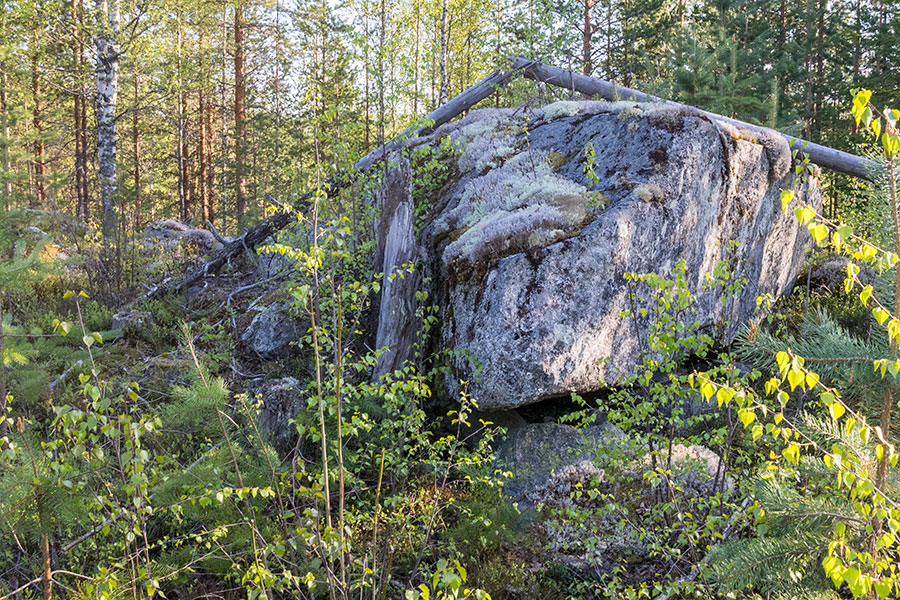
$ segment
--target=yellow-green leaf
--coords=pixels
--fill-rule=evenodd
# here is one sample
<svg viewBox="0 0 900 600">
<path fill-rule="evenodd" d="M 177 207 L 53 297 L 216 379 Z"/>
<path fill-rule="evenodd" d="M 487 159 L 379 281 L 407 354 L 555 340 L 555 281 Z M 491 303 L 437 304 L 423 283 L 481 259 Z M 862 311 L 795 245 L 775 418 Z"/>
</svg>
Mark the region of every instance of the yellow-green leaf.
<svg viewBox="0 0 900 600">
<path fill-rule="evenodd" d="M 805 378 L 803 372 L 798 370 L 790 370 L 787 377 L 792 391 L 799 385 L 803 385 Z"/>
<path fill-rule="evenodd" d="M 868 304 L 867 303 L 872 294 L 873 288 L 871 285 L 867 285 L 860 293 L 860 299 L 864 306 Z"/>
<path fill-rule="evenodd" d="M 783 190 L 780 195 L 781 201 L 782 211 L 787 212 L 788 205 L 792 201 L 794 194 L 794 190 Z"/>
<path fill-rule="evenodd" d="M 833 419 L 838 420 L 846 412 L 844 406 L 838 401 L 834 401 L 829 406 L 829 412 Z"/>
</svg>

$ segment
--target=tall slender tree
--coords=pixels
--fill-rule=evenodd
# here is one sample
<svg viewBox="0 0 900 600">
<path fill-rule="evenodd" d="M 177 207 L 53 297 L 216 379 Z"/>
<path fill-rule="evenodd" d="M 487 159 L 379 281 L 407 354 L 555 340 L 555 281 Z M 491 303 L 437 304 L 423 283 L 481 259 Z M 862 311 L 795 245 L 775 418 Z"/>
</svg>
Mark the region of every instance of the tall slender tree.
<svg viewBox="0 0 900 600">
<path fill-rule="evenodd" d="M 44 152 L 44 130 L 42 106 L 41 74 L 40 69 L 41 60 L 40 51 L 41 46 L 39 40 L 37 27 L 40 20 L 35 10 L 32 26 L 31 51 L 32 77 L 32 109 L 34 133 L 33 150 L 33 167 L 35 190 L 35 206 L 44 207 L 47 203 L 46 180 Z"/>
<path fill-rule="evenodd" d="M 441 0 L 440 25 L 440 84 L 438 100 L 439 105 L 446 103 L 448 99 L 449 91 L 449 41 L 450 29 L 449 0 Z"/>
<path fill-rule="evenodd" d="M 246 180 L 245 165 L 247 144 L 246 135 L 246 84 L 245 73 L 243 0 L 237 0 L 234 11 L 234 110 L 235 132 L 235 205 L 237 222 L 239 226 L 243 225 L 246 208 Z"/>
</svg>

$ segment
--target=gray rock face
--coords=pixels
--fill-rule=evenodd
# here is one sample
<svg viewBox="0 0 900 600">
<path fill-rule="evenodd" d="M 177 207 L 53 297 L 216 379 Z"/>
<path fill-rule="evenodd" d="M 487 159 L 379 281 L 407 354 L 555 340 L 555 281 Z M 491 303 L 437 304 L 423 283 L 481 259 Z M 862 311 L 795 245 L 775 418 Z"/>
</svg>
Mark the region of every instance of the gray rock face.
<svg viewBox="0 0 900 600">
<path fill-rule="evenodd" d="M 298 340 L 302 332 L 300 326 L 290 313 L 290 308 L 287 303 L 276 302 L 261 309 L 256 315 L 241 335 L 241 340 L 246 350 L 265 358 L 274 358 L 285 354 L 291 350 L 291 342 Z"/>
<path fill-rule="evenodd" d="M 469 351 L 452 355 L 454 374 L 446 378 L 451 394 L 462 379 L 482 409 L 512 408 L 552 397 L 596 391 L 602 380 L 615 384 L 637 364 L 640 344 L 634 325 L 619 315 L 630 306 L 624 274 L 653 272 L 670 277 L 679 261 L 685 261 L 689 288 L 699 298 L 698 324 L 727 343 L 754 313 L 758 294 L 778 295 L 788 291 L 800 270 L 811 237 L 792 215 L 781 212 L 780 191 L 793 186 L 790 150 L 779 136 L 763 140 L 722 124 L 657 105 L 628 103 L 562 102 L 533 113 L 491 110 L 475 111 L 459 123 L 439 128 L 433 139 L 448 136 L 459 146 L 458 177 L 436 198 L 420 240 L 431 255 L 430 273 L 440 282 L 437 296 L 443 311 L 439 347 Z M 724 305 L 722 288 L 704 292 L 704 281 L 725 258 L 746 284 L 738 300 Z M 821 207 L 821 191 L 813 177 L 794 201 Z M 638 303 L 646 292 L 638 286 Z"/>
<path fill-rule="evenodd" d="M 259 409 L 258 417 L 260 429 L 263 434 L 281 456 L 286 455 L 292 449 L 297 437 L 296 428 L 290 423 L 291 419 L 296 419 L 302 407 L 302 397 L 298 380 L 292 377 L 286 377 L 279 379 L 267 381 L 259 386 L 250 390 L 251 400 Z"/>
</svg>

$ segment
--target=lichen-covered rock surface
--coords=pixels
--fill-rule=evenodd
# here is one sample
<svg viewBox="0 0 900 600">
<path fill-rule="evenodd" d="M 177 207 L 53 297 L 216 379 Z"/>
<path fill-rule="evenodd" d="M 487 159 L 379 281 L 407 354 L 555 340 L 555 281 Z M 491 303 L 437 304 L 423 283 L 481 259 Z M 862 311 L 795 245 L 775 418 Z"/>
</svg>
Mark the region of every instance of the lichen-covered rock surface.
<svg viewBox="0 0 900 600">
<path fill-rule="evenodd" d="M 599 389 L 601 380 L 617 382 L 637 363 L 640 346 L 634 325 L 619 316 L 628 306 L 627 272 L 671 274 L 679 261 L 685 261 L 691 289 L 700 296 L 699 323 L 727 343 L 754 312 L 759 294 L 780 295 L 792 287 L 811 239 L 792 215 L 781 212 L 780 191 L 794 185 L 790 150 L 780 135 L 764 139 L 677 109 L 651 104 L 591 102 L 561 102 L 536 111 L 473 110 L 464 120 L 438 128 L 430 140 L 436 145 L 446 136 L 457 147 L 451 176 L 430 197 L 420 237 L 442 312 L 439 347 L 469 352 L 452 354 L 454 373 L 446 378 L 452 394 L 459 380 L 469 381 L 469 390 L 483 409 L 509 408 L 575 392 L 584 393 Z M 703 284 L 719 262 L 726 258 L 746 284 L 738 302 L 722 304 L 723 290 L 701 293 Z M 820 188 L 814 176 L 798 196 L 799 201 L 821 206 Z"/>
<path fill-rule="evenodd" d="M 303 406 L 302 391 L 298 380 L 292 377 L 285 377 L 279 379 L 271 380 L 250 386 L 249 391 L 250 399 L 257 408 L 259 417 L 259 425 L 262 432 L 280 456 L 286 456 L 293 447 L 297 437 L 297 429 L 291 421 L 297 418 Z"/>
<path fill-rule="evenodd" d="M 252 354 L 257 355 L 265 359 L 271 359 L 288 354 L 304 330 L 292 315 L 288 304 L 284 302 L 276 302 L 260 308 L 241 335 L 241 340 L 245 349 Z"/>
</svg>

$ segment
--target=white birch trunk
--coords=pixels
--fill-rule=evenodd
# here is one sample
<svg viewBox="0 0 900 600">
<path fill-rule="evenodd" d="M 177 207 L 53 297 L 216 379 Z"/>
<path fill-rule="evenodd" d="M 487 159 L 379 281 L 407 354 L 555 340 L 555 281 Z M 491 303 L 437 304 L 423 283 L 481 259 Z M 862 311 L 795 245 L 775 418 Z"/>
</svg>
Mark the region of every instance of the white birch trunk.
<svg viewBox="0 0 900 600">
<path fill-rule="evenodd" d="M 118 0 L 96 0 L 98 23 L 98 31 L 95 41 L 95 62 L 97 93 L 96 101 L 99 171 L 101 187 L 101 207 L 104 239 L 108 241 L 114 237 L 117 223 L 115 208 L 117 192 L 116 141 L 116 113 L 120 48 L 117 41 L 120 19 Z"/>
</svg>

